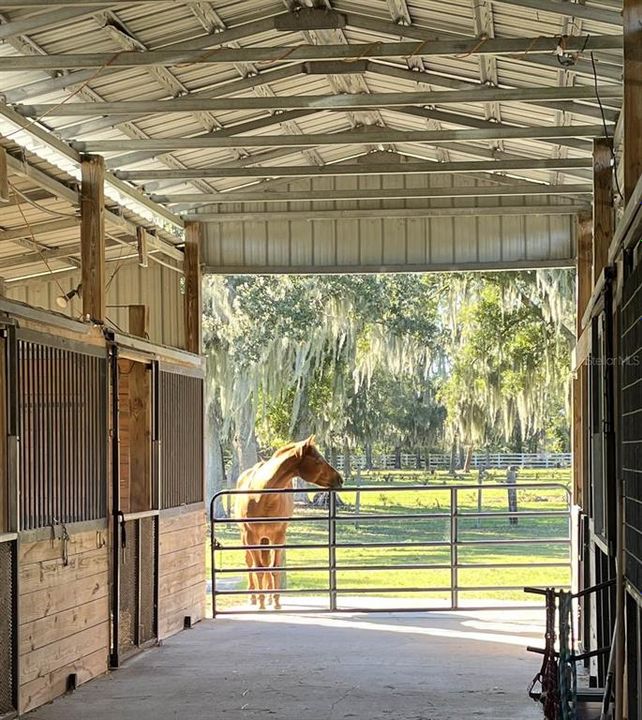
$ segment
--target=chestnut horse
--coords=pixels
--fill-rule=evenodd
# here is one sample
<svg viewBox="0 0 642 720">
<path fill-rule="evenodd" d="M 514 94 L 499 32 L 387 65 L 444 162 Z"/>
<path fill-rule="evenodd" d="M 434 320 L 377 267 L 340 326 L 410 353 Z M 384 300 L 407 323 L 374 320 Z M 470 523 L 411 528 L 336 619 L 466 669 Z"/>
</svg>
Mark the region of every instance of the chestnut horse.
<svg viewBox="0 0 642 720">
<path fill-rule="evenodd" d="M 341 476 L 323 457 L 315 447 L 313 435 L 307 440 L 291 443 L 277 450 L 269 460 L 260 462 L 240 475 L 236 488 L 258 492 L 236 495 L 235 514 L 236 519 L 275 518 L 284 518 L 280 521 L 240 523 L 241 539 L 243 545 L 255 546 L 266 545 L 266 550 L 251 549 L 246 551 L 246 565 L 255 572 L 249 572 L 249 590 L 258 590 L 259 609 L 265 609 L 265 594 L 272 595 L 275 609 L 280 609 L 280 570 L 274 570 L 282 565 L 283 549 L 268 550 L 269 545 L 285 545 L 288 522 L 293 513 L 294 493 L 260 493 L 261 489 L 293 488 L 293 478 L 300 477 L 307 482 L 323 488 L 340 488 L 343 482 Z M 251 598 L 252 604 L 256 604 L 256 595 L 253 591 Z"/>
</svg>

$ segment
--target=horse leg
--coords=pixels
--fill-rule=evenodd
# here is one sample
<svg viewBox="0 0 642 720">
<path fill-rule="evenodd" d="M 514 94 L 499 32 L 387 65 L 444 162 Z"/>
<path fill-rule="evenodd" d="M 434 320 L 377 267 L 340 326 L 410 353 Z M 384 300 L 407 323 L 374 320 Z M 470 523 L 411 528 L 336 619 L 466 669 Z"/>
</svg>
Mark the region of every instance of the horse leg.
<svg viewBox="0 0 642 720">
<path fill-rule="evenodd" d="M 254 566 L 253 558 L 252 557 L 252 553 L 248 550 L 245 554 L 246 565 L 250 571 L 248 574 L 248 588 L 252 593 L 250 599 L 252 605 L 256 605 L 257 601 L 256 595 L 254 591 L 256 590 L 256 576 L 252 569 Z"/>
<path fill-rule="evenodd" d="M 277 592 L 273 593 L 274 609 L 278 610 L 281 609 L 279 589 L 281 588 L 282 573 L 280 569 L 282 567 L 283 555 L 284 551 L 280 549 L 274 551 L 274 570 L 272 574 L 273 576 L 273 587 Z"/>
<path fill-rule="evenodd" d="M 265 590 L 269 592 L 271 583 L 270 578 L 271 573 L 267 569 L 270 565 L 270 549 L 258 550 L 251 551 L 253 559 L 253 566 L 257 568 L 256 575 L 257 580 L 259 609 L 265 610 Z M 261 542 L 260 544 L 268 544 Z"/>
<path fill-rule="evenodd" d="M 281 568 L 283 561 L 284 553 L 283 549 L 275 549 L 274 551 L 271 576 L 272 576 L 272 585 L 274 590 L 273 595 L 274 608 L 278 610 L 281 608 L 279 590 L 281 586 L 282 573 Z M 286 541 L 286 533 L 280 531 L 273 537 L 272 541 L 274 545 L 284 545 Z"/>
</svg>

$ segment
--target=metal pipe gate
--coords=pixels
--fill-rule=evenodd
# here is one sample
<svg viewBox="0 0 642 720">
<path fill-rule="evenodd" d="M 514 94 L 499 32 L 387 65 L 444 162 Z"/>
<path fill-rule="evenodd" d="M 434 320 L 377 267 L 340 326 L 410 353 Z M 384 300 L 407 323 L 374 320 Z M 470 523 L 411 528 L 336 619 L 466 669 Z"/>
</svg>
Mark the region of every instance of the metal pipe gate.
<svg viewBox="0 0 642 720">
<path fill-rule="evenodd" d="M 303 516 L 258 518 L 216 517 L 216 505 L 225 497 L 233 501 L 234 496 L 253 494 L 290 494 L 303 492 L 300 488 L 253 490 L 228 489 L 217 492 L 209 503 L 212 606 L 213 615 L 256 613 L 256 609 L 220 609 L 216 600 L 226 596 L 248 596 L 260 592 L 243 589 L 221 589 L 216 582 L 223 575 L 235 574 L 248 575 L 256 571 L 246 567 L 216 567 L 216 553 L 271 549 L 294 550 L 326 550 L 328 563 L 323 564 L 286 566 L 279 572 L 281 578 L 285 572 L 323 572 L 327 574 L 327 585 L 317 588 L 279 588 L 278 595 L 314 595 L 321 592 L 327 595 L 327 607 L 286 608 L 269 612 L 323 613 L 346 612 L 411 612 L 461 609 L 460 593 L 523 589 L 523 585 L 505 585 L 461 586 L 459 570 L 520 568 L 571 568 L 571 497 L 569 488 L 561 483 L 515 483 L 517 484 L 431 486 L 413 485 L 345 486 L 339 490 L 311 489 L 327 496 L 327 512 Z M 319 523 L 326 526 L 327 538 L 323 543 L 287 543 L 280 545 L 258 545 L 224 544 L 217 533 L 220 528 L 243 523 Z M 366 542 L 337 542 L 337 528 L 346 523 L 370 523 L 380 521 L 437 520 L 446 521 L 448 531 L 445 538 L 438 540 Z M 366 513 L 342 512 L 337 503 L 337 493 L 386 493 L 411 492 L 429 495 L 446 492 L 449 500 L 448 509 L 437 512 L 396 513 Z M 564 518 L 566 531 L 560 536 L 537 538 L 463 539 L 460 528 L 462 520 L 474 519 L 480 522 L 485 518 Z M 565 508 L 560 510 L 483 511 L 479 500 L 477 511 L 462 510 L 461 493 L 473 491 L 482 494 L 508 490 L 559 490 L 565 500 Z M 449 570 L 449 585 L 437 587 L 392 587 L 338 588 L 337 575 L 340 571 L 381 571 Z M 337 557 L 337 550 L 362 548 L 417 548 L 444 548 L 449 556 L 449 563 L 343 564 Z M 562 561 L 543 562 L 475 563 L 461 561 L 461 551 L 466 548 L 528 546 L 539 544 L 563 547 L 566 555 Z M 448 593 L 449 600 L 446 604 L 405 607 L 341 607 L 340 595 L 376 595 L 424 593 Z M 490 605 L 481 606 L 464 605 L 465 609 L 497 609 L 506 605 Z"/>
</svg>

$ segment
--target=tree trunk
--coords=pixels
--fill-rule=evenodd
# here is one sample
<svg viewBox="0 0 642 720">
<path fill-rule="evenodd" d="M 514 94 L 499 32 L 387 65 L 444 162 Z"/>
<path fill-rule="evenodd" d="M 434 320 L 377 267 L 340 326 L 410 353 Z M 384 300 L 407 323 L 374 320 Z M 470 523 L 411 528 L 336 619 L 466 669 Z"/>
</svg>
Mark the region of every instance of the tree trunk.
<svg viewBox="0 0 642 720">
<path fill-rule="evenodd" d="M 206 437 L 208 438 L 207 451 L 206 490 L 206 500 L 208 509 L 213 496 L 225 487 L 227 482 L 223 450 L 220 440 L 220 419 L 217 404 L 213 401 L 208 404 Z M 214 511 L 217 518 L 225 515 L 222 498 L 218 498 Z"/>
<path fill-rule="evenodd" d="M 346 438 L 343 445 L 343 476 L 345 481 L 350 481 L 352 474 L 351 460 L 352 460 L 351 454 L 351 450 L 348 442 Z"/>
<path fill-rule="evenodd" d="M 252 404 L 247 402 L 238 415 L 240 416 L 237 422 L 236 434 L 234 440 L 235 452 L 238 462 L 239 474 L 253 466 L 258 462 L 258 445 L 255 433 L 255 419 Z"/>
<path fill-rule="evenodd" d="M 371 443 L 365 443 L 365 462 L 367 470 L 373 470 L 373 462 L 372 447 Z"/>
<path fill-rule="evenodd" d="M 399 445 L 395 447 L 394 454 L 394 468 L 397 470 L 401 470 L 401 448 Z"/>
<path fill-rule="evenodd" d="M 305 439 L 312 434 L 312 419 L 310 415 L 308 392 L 307 384 L 304 384 L 302 388 L 298 388 L 292 410 L 293 414 L 290 425 L 290 430 L 291 440 L 298 441 Z"/>
<path fill-rule="evenodd" d="M 456 470 L 457 450 L 457 439 L 455 438 L 452 443 L 451 448 L 450 457 L 449 474 L 454 475 Z"/>
<path fill-rule="evenodd" d="M 472 462 L 473 452 L 473 445 L 471 444 L 466 447 L 466 454 L 463 469 L 464 472 L 467 473 L 470 471 L 470 467 Z"/>
<path fill-rule="evenodd" d="M 422 461 L 421 454 L 418 450 L 415 454 L 415 469 L 417 470 L 421 470 L 422 468 Z"/>
</svg>

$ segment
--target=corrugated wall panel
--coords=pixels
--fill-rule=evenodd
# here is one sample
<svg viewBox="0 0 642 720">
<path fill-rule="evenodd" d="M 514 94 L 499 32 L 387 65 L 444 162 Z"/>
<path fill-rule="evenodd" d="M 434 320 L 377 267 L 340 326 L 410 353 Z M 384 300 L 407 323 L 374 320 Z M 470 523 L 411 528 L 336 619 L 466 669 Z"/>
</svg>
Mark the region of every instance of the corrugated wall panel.
<svg viewBox="0 0 642 720">
<path fill-rule="evenodd" d="M 115 268 L 108 266 L 107 279 L 109 286 L 107 297 L 107 316 L 109 322 L 124 331 L 128 332 L 128 311 L 126 307 L 112 307 L 117 305 L 146 304 L 150 309 L 150 340 L 157 343 L 181 348 L 183 341 L 183 299 L 180 286 L 181 274 L 151 262 L 147 269 L 133 264 L 123 265 L 112 278 Z M 34 306 L 66 313 L 70 316 L 80 318 L 82 305 L 78 298 L 74 298 L 63 312 L 56 304 L 57 297 L 77 286 L 80 281 L 79 275 L 72 275 L 56 280 L 34 282 L 23 286 L 8 286 L 7 293 L 8 297 Z"/>
<path fill-rule="evenodd" d="M 383 199 L 310 202 L 305 198 L 335 190 L 395 190 L 409 188 L 487 187 L 494 184 L 485 179 L 443 174 L 437 175 L 316 177 L 278 184 L 274 188 L 295 190 L 300 200 L 293 202 L 233 204 L 222 207 L 220 220 L 208 223 L 203 259 L 211 272 L 320 271 L 376 271 L 388 268 L 413 270 L 468 269 L 477 265 L 506 269 L 561 261 L 560 265 L 573 265 L 574 215 L 502 213 L 501 207 L 507 205 L 544 206 L 555 201 L 544 196 L 520 197 L 481 197 L 476 200 L 483 214 L 490 208 L 494 214 L 471 215 L 468 211 L 457 212 L 457 208 L 469 208 L 473 198 Z"/>
</svg>

